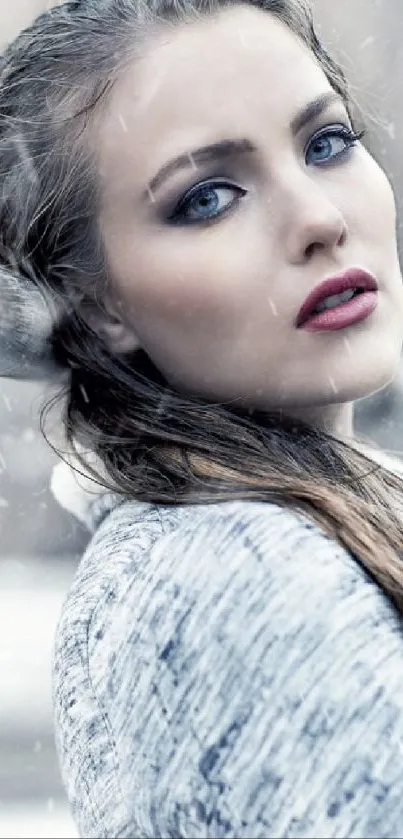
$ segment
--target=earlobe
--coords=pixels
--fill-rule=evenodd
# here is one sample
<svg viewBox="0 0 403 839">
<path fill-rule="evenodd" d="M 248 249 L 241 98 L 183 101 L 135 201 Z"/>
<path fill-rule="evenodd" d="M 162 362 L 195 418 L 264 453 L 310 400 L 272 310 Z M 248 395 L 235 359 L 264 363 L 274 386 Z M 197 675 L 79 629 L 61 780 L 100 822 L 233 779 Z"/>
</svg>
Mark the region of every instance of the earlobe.
<svg viewBox="0 0 403 839">
<path fill-rule="evenodd" d="M 119 321 L 103 324 L 98 331 L 99 335 L 106 344 L 111 352 L 119 354 L 124 354 L 133 352 L 140 347 L 137 337 L 132 328 Z"/>
<path fill-rule="evenodd" d="M 122 319 L 117 315 L 104 309 L 99 306 L 88 308 L 83 314 L 84 318 L 90 327 L 105 343 L 110 351 L 117 354 L 125 354 L 133 352 L 140 348 L 140 343 L 134 330 L 130 325 L 124 323 Z"/>
</svg>

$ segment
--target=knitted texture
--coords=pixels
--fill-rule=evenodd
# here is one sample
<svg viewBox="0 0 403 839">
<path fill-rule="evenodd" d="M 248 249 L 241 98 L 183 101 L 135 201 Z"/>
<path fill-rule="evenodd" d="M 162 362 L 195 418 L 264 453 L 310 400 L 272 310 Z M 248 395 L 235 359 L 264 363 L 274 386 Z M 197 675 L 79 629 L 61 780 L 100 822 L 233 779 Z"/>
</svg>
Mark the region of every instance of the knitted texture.
<svg viewBox="0 0 403 839">
<path fill-rule="evenodd" d="M 177 509 L 130 502 L 117 504 L 111 495 L 97 502 L 100 523 L 79 567 L 59 623 L 54 656 L 54 692 L 56 735 L 63 780 L 81 837 L 325 837 L 403 837 L 402 755 L 403 739 L 403 659 L 402 624 L 388 600 L 349 553 L 302 516 L 271 504 L 240 502 Z"/>
</svg>

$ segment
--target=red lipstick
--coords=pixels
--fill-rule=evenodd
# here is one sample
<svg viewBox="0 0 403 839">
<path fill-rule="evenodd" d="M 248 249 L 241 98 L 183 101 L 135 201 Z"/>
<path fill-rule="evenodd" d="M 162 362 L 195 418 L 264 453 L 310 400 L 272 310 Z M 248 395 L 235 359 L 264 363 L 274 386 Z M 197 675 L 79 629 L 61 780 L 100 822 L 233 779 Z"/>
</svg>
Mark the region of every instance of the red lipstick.
<svg viewBox="0 0 403 839">
<path fill-rule="evenodd" d="M 343 274 L 328 279 L 321 283 L 308 295 L 299 312 L 296 321 L 296 327 L 311 331 L 329 331 L 342 329 L 366 318 L 372 313 L 377 304 L 378 283 L 372 275 L 361 269 L 350 269 Z M 339 295 L 343 295 L 343 299 L 338 300 L 328 300 Z"/>
</svg>

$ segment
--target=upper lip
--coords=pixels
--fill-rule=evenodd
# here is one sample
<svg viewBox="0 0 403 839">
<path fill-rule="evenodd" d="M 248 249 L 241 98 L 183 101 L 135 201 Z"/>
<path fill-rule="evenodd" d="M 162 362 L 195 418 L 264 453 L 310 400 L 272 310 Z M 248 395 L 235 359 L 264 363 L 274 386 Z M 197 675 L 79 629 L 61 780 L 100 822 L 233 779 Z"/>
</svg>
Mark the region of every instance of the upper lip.
<svg viewBox="0 0 403 839">
<path fill-rule="evenodd" d="M 296 322 L 296 328 L 301 327 L 313 313 L 317 305 L 329 297 L 351 289 L 356 289 L 364 291 L 378 291 L 378 284 L 373 275 L 361 269 L 354 268 L 348 270 L 342 274 L 328 278 L 313 289 L 304 302 L 298 314 Z"/>
</svg>

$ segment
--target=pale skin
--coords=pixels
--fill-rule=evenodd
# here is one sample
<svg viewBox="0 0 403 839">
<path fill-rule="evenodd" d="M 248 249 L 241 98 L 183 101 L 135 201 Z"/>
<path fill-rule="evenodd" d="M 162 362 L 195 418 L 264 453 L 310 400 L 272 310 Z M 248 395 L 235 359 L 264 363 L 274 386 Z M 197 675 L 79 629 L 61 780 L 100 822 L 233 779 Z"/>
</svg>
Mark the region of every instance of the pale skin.
<svg viewBox="0 0 403 839">
<path fill-rule="evenodd" d="M 323 72 L 305 46 L 273 16 L 251 7 L 234 6 L 209 19 L 158 31 L 122 75 L 96 125 L 91 139 L 98 155 L 101 184 L 100 224 L 106 249 L 110 282 L 105 314 L 95 309 L 91 322 L 116 353 L 142 347 L 174 387 L 216 401 L 230 402 L 250 409 L 286 411 L 344 438 L 353 436 L 353 402 L 383 388 L 394 376 L 400 359 L 403 331 L 403 288 L 396 243 L 395 201 L 387 178 L 360 142 L 354 140 L 345 106 L 333 93 Z M 363 268 L 375 276 L 379 285 L 377 309 L 365 320 L 340 331 L 312 333 L 297 329 L 294 321 L 306 296 L 320 281 L 353 267 Z M 239 147 L 214 159 L 199 158 L 196 149 L 224 141 L 235 142 Z M 185 158 L 181 165 L 157 179 L 157 173 L 179 155 Z M 299 119 L 314 101 L 317 115 L 307 121 Z M 207 184 L 204 192 L 195 193 L 196 184 Z"/>
</svg>

